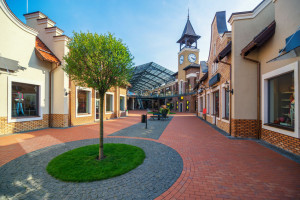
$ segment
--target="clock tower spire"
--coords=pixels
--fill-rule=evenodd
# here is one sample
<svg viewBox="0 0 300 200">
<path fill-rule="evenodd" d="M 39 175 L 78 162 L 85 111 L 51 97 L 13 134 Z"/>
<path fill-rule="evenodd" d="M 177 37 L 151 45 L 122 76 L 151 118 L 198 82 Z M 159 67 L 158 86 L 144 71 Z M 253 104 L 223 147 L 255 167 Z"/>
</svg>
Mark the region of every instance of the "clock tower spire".
<svg viewBox="0 0 300 200">
<path fill-rule="evenodd" d="M 183 86 L 187 80 L 186 75 L 187 71 L 186 70 L 190 68 L 188 66 L 195 68 L 199 65 L 199 50 L 197 46 L 197 41 L 200 37 L 200 36 L 196 34 L 192 25 L 190 21 L 189 11 L 188 9 L 187 21 L 180 39 L 176 42 L 180 44 L 180 50 L 178 54 L 178 79 L 179 87 L 183 87 Z"/>
<path fill-rule="evenodd" d="M 180 52 L 184 47 L 193 48 L 197 49 L 197 41 L 200 37 L 200 36 L 196 34 L 191 24 L 189 17 L 189 9 L 188 11 L 188 15 L 186 24 L 182 34 L 180 38 L 180 39 L 176 42 L 180 44 Z"/>
</svg>

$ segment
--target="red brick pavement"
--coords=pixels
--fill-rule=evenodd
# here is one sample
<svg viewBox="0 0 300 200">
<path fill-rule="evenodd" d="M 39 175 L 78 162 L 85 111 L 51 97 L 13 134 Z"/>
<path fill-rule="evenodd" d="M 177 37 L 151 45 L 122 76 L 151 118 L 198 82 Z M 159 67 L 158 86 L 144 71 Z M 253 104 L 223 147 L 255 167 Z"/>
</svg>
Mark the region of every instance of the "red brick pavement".
<svg viewBox="0 0 300 200">
<path fill-rule="evenodd" d="M 177 114 L 170 123 L 158 141 L 175 149 L 180 154 L 183 159 L 184 165 L 183 171 L 179 179 L 165 192 L 158 199 L 300 199 L 300 165 L 295 162 L 284 157 L 271 150 L 260 145 L 253 141 L 237 140 L 232 140 L 228 139 L 194 116 L 187 114 Z M 22 155 L 38 149 L 56 144 L 72 141 L 98 137 L 98 124 L 87 125 L 65 129 L 48 129 L 21 134 L 16 134 L 9 136 L 0 137 L 0 166 Z M 139 112 L 135 111 L 127 118 L 105 121 L 105 137 L 114 132 L 132 125 L 140 121 L 140 114 L 145 112 Z"/>
<path fill-rule="evenodd" d="M 300 199 L 300 165 L 293 161 L 280 155 L 277 153 L 252 141 L 242 140 L 231 140 L 222 135 L 201 120 L 193 116 L 175 116 L 163 133 L 159 141 L 177 150 L 183 159 L 184 163 L 184 168 L 180 177 L 172 187 L 156 199 Z"/>
<path fill-rule="evenodd" d="M 0 166 L 18 157 L 28 153 L 45 147 L 67 142 L 86 139 L 99 138 L 99 124 L 97 123 L 92 124 L 74 127 L 63 129 L 47 129 L 36 131 L 20 134 L 12 134 L 14 135 L 0 137 Z M 145 113 L 144 111 L 140 111 L 129 115 L 131 117 L 109 120 L 104 122 L 104 137 L 110 134 L 140 122 L 140 114 Z"/>
</svg>

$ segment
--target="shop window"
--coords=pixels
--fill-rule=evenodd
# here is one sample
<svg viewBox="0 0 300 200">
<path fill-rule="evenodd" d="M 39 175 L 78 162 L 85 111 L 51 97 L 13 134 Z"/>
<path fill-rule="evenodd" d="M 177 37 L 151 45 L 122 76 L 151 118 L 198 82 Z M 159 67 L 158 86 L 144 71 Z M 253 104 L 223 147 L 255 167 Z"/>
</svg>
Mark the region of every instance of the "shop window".
<svg viewBox="0 0 300 200">
<path fill-rule="evenodd" d="M 215 92 L 213 94 L 213 114 L 217 117 L 219 117 L 219 91 Z"/>
<path fill-rule="evenodd" d="M 200 97 L 200 104 L 199 102 L 200 106 L 199 111 L 202 112 L 203 112 L 203 97 Z"/>
<path fill-rule="evenodd" d="M 294 130 L 295 126 L 295 106 L 294 83 L 294 71 L 268 80 L 268 121 L 269 125 L 273 125 L 277 127 L 280 127 Z"/>
<path fill-rule="evenodd" d="M 206 100 L 207 104 L 207 114 L 210 114 L 210 97 L 209 99 L 210 95 L 209 93 L 207 96 L 207 102 Z"/>
<path fill-rule="evenodd" d="M 18 117 L 39 116 L 39 86 L 37 85 L 26 84 L 24 83 L 12 82 L 12 86 L 11 111 L 11 116 L 14 117 Z"/>
<path fill-rule="evenodd" d="M 106 112 L 113 112 L 113 94 L 106 94 Z"/>
<path fill-rule="evenodd" d="M 225 114 L 224 118 L 228 120 L 229 118 L 229 109 L 230 103 L 229 105 L 230 92 L 225 89 L 224 88 L 225 95 L 224 102 L 225 110 L 224 108 L 225 113 L 223 114 Z"/>
<path fill-rule="evenodd" d="M 124 96 L 120 96 L 120 109 L 121 111 L 125 111 L 125 97 Z"/>
<path fill-rule="evenodd" d="M 90 114 L 91 112 L 90 113 L 91 96 L 91 91 L 79 89 L 77 91 L 77 113 L 80 114 Z"/>
</svg>

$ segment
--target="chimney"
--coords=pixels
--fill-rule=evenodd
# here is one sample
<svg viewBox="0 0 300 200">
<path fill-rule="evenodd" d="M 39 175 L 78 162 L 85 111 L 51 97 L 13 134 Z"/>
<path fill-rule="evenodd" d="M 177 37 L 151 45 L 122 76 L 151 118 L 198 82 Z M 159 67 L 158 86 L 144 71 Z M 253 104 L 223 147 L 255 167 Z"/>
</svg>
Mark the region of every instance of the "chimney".
<svg viewBox="0 0 300 200">
<path fill-rule="evenodd" d="M 26 25 L 27 25 L 39 31 L 39 33 L 42 29 L 52 27 L 55 25 L 55 22 L 48 18 L 46 15 L 39 11 L 35 12 L 29 13 L 28 14 L 24 14 L 24 16 L 26 19 Z"/>
</svg>

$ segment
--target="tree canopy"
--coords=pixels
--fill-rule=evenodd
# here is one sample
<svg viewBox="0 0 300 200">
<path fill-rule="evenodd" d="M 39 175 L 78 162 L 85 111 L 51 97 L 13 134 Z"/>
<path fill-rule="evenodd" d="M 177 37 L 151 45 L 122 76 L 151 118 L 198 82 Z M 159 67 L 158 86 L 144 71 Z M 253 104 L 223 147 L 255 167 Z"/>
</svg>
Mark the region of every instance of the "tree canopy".
<svg viewBox="0 0 300 200">
<path fill-rule="evenodd" d="M 77 84 L 82 85 L 96 89 L 101 95 L 104 95 L 106 91 L 115 86 L 125 86 L 130 78 L 133 65 L 133 58 L 127 46 L 123 43 L 121 39 L 118 39 L 110 33 L 102 35 L 89 33 L 78 33 L 74 32 L 74 35 L 68 45 L 70 52 L 64 59 L 66 62 L 65 70 L 71 79 L 77 82 Z"/>
</svg>

